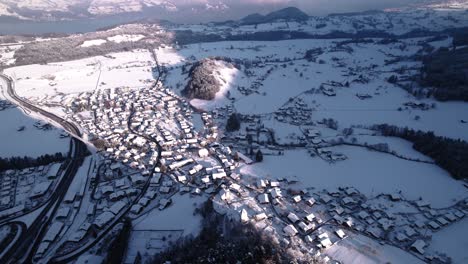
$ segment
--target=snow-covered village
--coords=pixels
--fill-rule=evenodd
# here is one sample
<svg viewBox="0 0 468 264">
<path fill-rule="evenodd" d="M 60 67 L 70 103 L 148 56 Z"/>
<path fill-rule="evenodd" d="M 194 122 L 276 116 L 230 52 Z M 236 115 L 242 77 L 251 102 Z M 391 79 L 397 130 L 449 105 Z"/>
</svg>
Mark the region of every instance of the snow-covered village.
<svg viewBox="0 0 468 264">
<path fill-rule="evenodd" d="M 468 4 L 464 1 L 423 1 L 417 4 L 371 11 L 309 15 L 294 7 L 217 22 L 183 23 L 147 19 L 81 31 L 51 34 L 1 33 L 0 38 L 0 256 L 0 263 L 468 263 L 468 117 L 467 90 Z M 204 11 L 173 2 L 123 0 L 115 5 L 93 0 L 85 14 L 76 13 L 84 7 L 59 1 L 53 6 L 40 0 L 27 6 L 12 5 L 9 1 L 0 1 L 1 15 L 29 22 L 31 9 L 53 20 L 57 14 L 70 16 L 66 23 L 72 23 L 76 17 L 93 16 L 85 19 L 105 19 L 163 8 L 180 16 L 230 11 L 230 1 L 207 1 Z M 128 2 L 129 10 L 119 6 Z"/>
</svg>

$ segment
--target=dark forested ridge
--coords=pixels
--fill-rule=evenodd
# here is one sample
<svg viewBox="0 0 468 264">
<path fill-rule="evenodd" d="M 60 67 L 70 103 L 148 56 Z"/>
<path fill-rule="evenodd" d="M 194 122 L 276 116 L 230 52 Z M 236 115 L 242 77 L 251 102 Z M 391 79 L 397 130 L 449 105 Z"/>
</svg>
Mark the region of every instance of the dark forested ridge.
<svg viewBox="0 0 468 264">
<path fill-rule="evenodd" d="M 24 156 L 25 157 L 20 157 L 0 158 L 0 171 L 3 171 L 13 169 L 18 170 L 26 168 L 35 167 L 45 165 L 56 162 L 64 162 L 65 158 L 62 153 L 56 153 L 51 155 L 47 154 L 35 158 Z"/>
<path fill-rule="evenodd" d="M 224 216 L 218 214 L 214 211 L 212 201 L 208 200 L 198 212 L 203 216 L 202 229 L 198 237 L 194 238 L 188 238 L 175 245 L 168 250 L 158 255 L 153 259 L 152 263 L 187 263 L 291 263 L 289 258 L 285 255 L 285 250 L 280 248 L 270 240 L 266 238 L 254 228 L 249 225 L 244 225 L 239 222 L 234 220 L 230 220 Z"/>
<path fill-rule="evenodd" d="M 413 148 L 418 151 L 434 159 L 437 165 L 446 170 L 456 179 L 468 179 L 468 142 L 458 139 L 458 140 L 434 135 L 434 132 L 425 132 L 384 124 L 374 127 L 378 130 L 385 136 L 399 137 L 407 140 L 413 143 Z"/>
<path fill-rule="evenodd" d="M 447 100 L 459 100 L 468 101 L 468 47 L 450 50 L 448 49 L 441 49 L 428 56 L 423 59 L 423 63 L 421 83 L 424 86 L 434 87 L 433 95 L 436 99 L 444 101 Z"/>
</svg>

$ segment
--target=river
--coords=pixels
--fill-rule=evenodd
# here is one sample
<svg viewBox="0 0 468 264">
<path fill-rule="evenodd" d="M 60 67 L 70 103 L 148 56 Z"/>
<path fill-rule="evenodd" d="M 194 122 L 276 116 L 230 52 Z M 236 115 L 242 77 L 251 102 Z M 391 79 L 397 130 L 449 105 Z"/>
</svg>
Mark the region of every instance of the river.
<svg viewBox="0 0 468 264">
<path fill-rule="evenodd" d="M 144 14 L 126 14 L 122 15 L 106 16 L 105 17 L 81 19 L 77 20 L 59 21 L 40 21 L 42 22 L 25 20 L 5 19 L 0 20 L 0 35 L 18 35 L 35 34 L 58 33 L 63 33 L 68 34 L 92 32 L 102 28 L 109 27 L 132 22 L 148 18 L 148 16 Z"/>
</svg>

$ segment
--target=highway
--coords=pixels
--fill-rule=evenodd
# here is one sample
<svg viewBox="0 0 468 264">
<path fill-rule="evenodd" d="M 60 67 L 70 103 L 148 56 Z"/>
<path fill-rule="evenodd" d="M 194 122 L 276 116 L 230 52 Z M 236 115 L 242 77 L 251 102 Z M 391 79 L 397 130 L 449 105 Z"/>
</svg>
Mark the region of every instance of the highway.
<svg viewBox="0 0 468 264">
<path fill-rule="evenodd" d="M 87 149 L 86 145 L 80 140 L 82 136 L 81 132 L 75 125 L 56 115 L 46 111 L 34 105 L 17 95 L 14 89 L 14 81 L 7 75 L 0 73 L 0 78 L 4 79 L 7 84 L 7 93 L 13 102 L 24 109 L 41 115 L 51 120 L 64 128 L 69 134 L 73 136 L 72 153 L 69 157 L 69 165 L 66 170 L 63 178 L 46 207 L 36 219 L 28 230 L 22 233 L 16 244 L 0 259 L 0 263 L 32 263 L 35 252 L 39 246 L 43 237 L 51 223 L 53 217 L 65 195 L 76 173 L 83 162 Z M 60 256 L 56 256 L 50 261 L 53 263 L 67 263 L 75 258 L 90 248 L 107 235 L 109 231 L 119 223 L 121 218 L 127 214 L 131 207 L 127 207 L 118 217 L 99 234 L 97 238 L 77 249 L 67 254 Z M 158 75 L 153 88 L 157 87 L 162 74 L 163 74 L 154 49 L 150 48 L 149 49 L 156 63 L 156 67 Z M 154 167 L 149 178 L 135 202 L 143 197 L 150 183 L 150 179 L 154 172 Z M 159 160 L 161 155 L 161 147 L 155 139 L 145 137 L 158 145 L 158 159 L 155 165 L 159 164 Z"/>
<path fill-rule="evenodd" d="M 68 165 L 61 180 L 52 196 L 44 209 L 27 230 L 21 233 L 21 237 L 17 239 L 15 243 L 3 256 L 0 263 L 32 263 L 33 256 L 47 230 L 47 228 L 51 223 L 54 215 L 58 209 L 72 181 L 83 162 L 85 156 L 88 152 L 87 146 L 81 140 L 82 135 L 77 126 L 54 114 L 44 110 L 30 103 L 17 95 L 14 89 L 14 82 L 12 78 L 0 72 L 0 77 L 4 80 L 7 85 L 7 93 L 11 101 L 17 105 L 51 120 L 64 128 L 67 132 L 73 136 L 72 141 L 72 151 L 70 151 L 68 158 Z"/>
</svg>

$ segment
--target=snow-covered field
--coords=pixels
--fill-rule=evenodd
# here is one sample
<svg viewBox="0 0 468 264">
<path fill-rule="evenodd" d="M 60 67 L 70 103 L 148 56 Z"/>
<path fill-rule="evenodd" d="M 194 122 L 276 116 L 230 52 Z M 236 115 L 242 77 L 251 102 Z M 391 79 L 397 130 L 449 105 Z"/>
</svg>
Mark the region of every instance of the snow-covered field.
<svg viewBox="0 0 468 264">
<path fill-rule="evenodd" d="M 84 47 L 98 46 L 103 44 L 107 42 L 106 40 L 101 39 L 98 39 L 94 40 L 89 40 L 82 42 L 84 43 L 79 46 Z"/>
<path fill-rule="evenodd" d="M 6 46 L 0 46 L 0 65 L 2 64 L 7 66 L 10 65 L 14 64 L 16 60 L 14 57 L 15 52 L 23 46 L 21 45 L 10 45 Z"/>
<path fill-rule="evenodd" d="M 10 68 L 5 70 L 6 73 L 16 79 L 15 88 L 19 95 L 27 98 L 34 97 L 42 97 L 48 95 L 66 94 L 82 92 L 108 88 L 125 87 L 139 88 L 152 80 L 152 76 L 151 67 L 154 63 L 149 52 L 145 50 L 137 50 L 132 52 L 117 53 L 104 56 L 95 57 L 74 61 L 59 63 L 52 63 L 45 65 L 29 65 Z"/>
<path fill-rule="evenodd" d="M 465 187 L 459 182 L 451 178 L 448 173 L 435 165 L 407 161 L 389 155 L 371 151 L 357 147 L 334 147 L 333 149 L 348 156 L 347 160 L 331 164 L 317 157 L 311 158 L 306 151 L 299 150 L 295 151 L 286 151 L 284 156 L 265 156 L 264 162 L 258 164 L 242 167 L 241 172 L 247 174 L 265 176 L 272 178 L 286 178 L 299 181 L 299 185 L 305 187 L 313 187 L 318 190 L 352 186 L 369 197 L 373 197 L 382 193 L 390 194 L 401 190 L 406 199 L 416 200 L 421 197 L 432 204 L 435 208 L 448 206 L 466 197 L 468 193 Z"/>
<path fill-rule="evenodd" d="M 23 112 L 16 108 L 11 108 L 6 110 L 0 111 L 0 119 L 2 123 L 0 126 L 0 148 L 0 157 L 24 156 L 37 157 L 46 154 L 53 154 L 57 152 L 68 153 L 69 143 L 69 138 L 60 139 L 59 137 L 62 132 L 61 130 L 55 128 L 51 130 L 41 130 L 33 126 L 38 121 L 23 114 Z M 17 130 L 24 127 L 24 131 L 19 131 Z"/>
<path fill-rule="evenodd" d="M 115 43 L 128 42 L 132 42 L 138 41 L 144 38 L 146 36 L 139 34 L 135 35 L 117 35 L 112 37 L 106 38 L 110 41 L 117 42 Z"/>
<path fill-rule="evenodd" d="M 431 244 L 430 249 L 444 253 L 445 253 L 452 258 L 453 263 L 458 263 L 460 264 L 468 262 L 468 254 L 466 253 L 466 249 L 468 245 L 468 239 L 466 235 L 468 228 L 468 218 L 466 218 L 461 221 L 440 231 L 433 235 Z"/>
<path fill-rule="evenodd" d="M 190 235 L 196 236 L 201 231 L 201 215 L 194 215 L 194 209 L 202 205 L 208 198 L 204 196 L 193 197 L 189 195 L 183 195 L 177 194 L 171 198 L 175 201 L 173 205 L 163 211 L 155 209 L 148 213 L 146 213 L 133 221 L 133 231 L 130 238 L 129 247 L 126 256 L 127 261 L 133 261 L 138 252 L 146 257 L 151 256 L 163 250 L 169 246 L 171 242 L 175 242 L 179 237 Z"/>
<path fill-rule="evenodd" d="M 361 235 L 351 234 L 348 238 L 339 242 L 331 248 L 326 250 L 325 253 L 331 256 L 335 259 L 347 264 L 376 263 L 387 263 L 391 260 L 392 263 L 424 263 L 424 262 L 402 250 L 398 248 L 387 245 L 381 245 L 373 240 Z"/>
<path fill-rule="evenodd" d="M 401 126 L 406 126 L 425 131 L 433 131 L 438 135 L 468 140 L 468 125 L 459 122 L 468 114 L 468 105 L 460 102 L 436 102 L 431 99 L 416 99 L 400 88 L 386 81 L 396 67 L 418 67 L 416 62 L 406 62 L 395 65 L 386 65 L 385 61 L 391 59 L 393 55 L 406 56 L 416 53 L 419 48 L 418 43 L 422 38 L 402 40 L 406 48 L 402 51 L 396 45 L 368 44 L 348 44 L 354 51 L 351 53 L 334 50 L 336 40 L 293 40 L 273 42 L 219 42 L 184 46 L 180 50 L 170 49 L 157 50 L 158 56 L 164 58 L 164 63 L 169 66 L 177 66 L 185 61 L 198 60 L 211 56 L 227 56 L 234 59 L 258 60 L 264 62 L 261 67 L 255 67 L 255 76 L 247 77 L 242 70 L 235 75 L 226 72 L 225 79 L 231 80 L 227 89 L 235 100 L 234 106 L 237 112 L 244 114 L 270 114 L 288 102 L 289 98 L 299 96 L 314 109 L 313 120 L 320 120 L 324 118 L 332 118 L 337 120 L 341 127 L 348 127 L 352 125 L 371 125 L 384 123 Z M 187 83 L 186 75 L 182 74 L 180 68 L 176 67 L 169 72 L 165 84 L 179 92 Z M 321 84 L 332 82 L 350 83 L 350 88 L 336 88 L 337 97 L 326 96 L 319 91 L 313 93 L 304 93 L 313 88 L 319 90 Z M 272 74 L 267 74 L 257 92 L 245 96 L 236 91 L 238 86 L 248 87 L 265 73 L 269 67 L 273 67 Z M 403 104 L 411 101 L 417 101 L 435 105 L 435 109 L 425 111 L 414 109 L 404 109 Z M 316 58 L 324 63 L 309 62 L 303 58 L 307 49 L 322 48 L 324 53 Z M 353 74 L 360 73 L 369 80 L 369 83 L 352 82 L 359 76 Z M 357 93 L 371 95 L 372 99 L 362 100 L 357 97 Z M 283 59 L 287 57 L 293 60 L 283 63 L 273 61 Z"/>
</svg>

